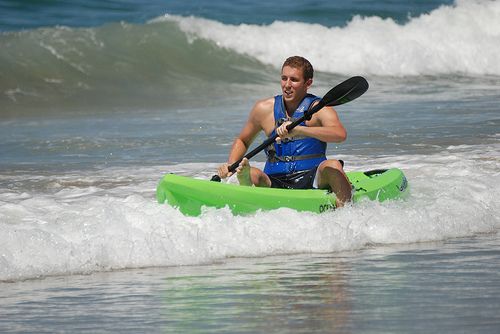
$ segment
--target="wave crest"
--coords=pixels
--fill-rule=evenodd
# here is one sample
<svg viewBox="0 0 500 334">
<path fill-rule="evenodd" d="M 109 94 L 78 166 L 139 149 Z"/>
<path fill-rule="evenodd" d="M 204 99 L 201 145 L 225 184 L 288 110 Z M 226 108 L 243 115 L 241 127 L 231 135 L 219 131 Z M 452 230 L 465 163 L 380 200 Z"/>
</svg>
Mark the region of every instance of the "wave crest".
<svg viewBox="0 0 500 334">
<path fill-rule="evenodd" d="M 405 24 L 399 24 L 389 18 L 355 16 L 345 27 L 327 27 L 317 24 L 277 21 L 269 25 L 226 25 L 216 21 L 192 17 L 166 16 L 157 20 L 177 22 L 182 30 L 191 36 L 212 41 L 217 45 L 255 58 L 264 63 L 278 67 L 287 56 L 300 54 L 308 58 L 319 71 L 351 75 L 361 73 L 385 76 L 449 75 L 500 75 L 500 1 L 468 1 L 462 0 L 451 6 L 442 6 L 427 14 L 412 18 Z"/>
</svg>

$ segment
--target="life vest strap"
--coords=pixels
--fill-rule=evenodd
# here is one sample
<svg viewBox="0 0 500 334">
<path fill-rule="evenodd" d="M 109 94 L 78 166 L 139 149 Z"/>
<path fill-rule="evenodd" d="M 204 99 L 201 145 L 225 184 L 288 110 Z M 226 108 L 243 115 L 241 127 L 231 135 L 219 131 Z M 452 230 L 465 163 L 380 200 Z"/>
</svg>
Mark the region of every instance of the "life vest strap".
<svg viewBox="0 0 500 334">
<path fill-rule="evenodd" d="M 278 161 L 285 162 L 289 162 L 303 160 L 326 157 L 325 156 L 325 155 L 321 153 L 317 153 L 319 154 L 310 154 L 294 156 L 279 156 L 272 154 L 271 153 L 268 157 L 268 161 L 272 163 L 274 163 Z"/>
</svg>

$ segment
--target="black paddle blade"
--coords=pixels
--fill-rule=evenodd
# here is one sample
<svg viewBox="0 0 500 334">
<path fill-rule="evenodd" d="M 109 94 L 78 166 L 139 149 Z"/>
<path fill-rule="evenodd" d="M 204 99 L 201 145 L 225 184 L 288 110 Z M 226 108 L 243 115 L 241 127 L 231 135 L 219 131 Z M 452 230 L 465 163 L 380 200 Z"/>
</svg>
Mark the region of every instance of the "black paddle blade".
<svg viewBox="0 0 500 334">
<path fill-rule="evenodd" d="M 365 93 L 368 89 L 369 85 L 366 79 L 360 76 L 355 76 L 348 79 L 331 89 L 322 99 L 327 106 L 335 106 L 343 104 L 351 101 L 357 98 Z"/>
</svg>

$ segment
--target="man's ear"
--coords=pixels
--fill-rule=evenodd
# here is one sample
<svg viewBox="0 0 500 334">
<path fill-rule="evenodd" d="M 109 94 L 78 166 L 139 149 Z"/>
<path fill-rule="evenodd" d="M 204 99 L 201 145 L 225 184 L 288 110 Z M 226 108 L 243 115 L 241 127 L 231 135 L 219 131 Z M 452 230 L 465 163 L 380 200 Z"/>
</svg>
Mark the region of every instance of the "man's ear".
<svg viewBox="0 0 500 334">
<path fill-rule="evenodd" d="M 311 78 L 307 80 L 306 83 L 307 88 L 310 88 L 313 82 L 313 79 Z"/>
</svg>

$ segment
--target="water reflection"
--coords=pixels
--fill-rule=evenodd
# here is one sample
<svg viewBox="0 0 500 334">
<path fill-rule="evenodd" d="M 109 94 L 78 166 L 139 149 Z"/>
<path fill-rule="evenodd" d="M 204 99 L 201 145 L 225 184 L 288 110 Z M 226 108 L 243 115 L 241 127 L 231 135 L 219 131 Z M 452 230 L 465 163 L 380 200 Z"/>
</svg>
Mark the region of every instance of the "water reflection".
<svg viewBox="0 0 500 334">
<path fill-rule="evenodd" d="M 313 261 L 304 255 L 293 257 L 276 257 L 257 260 L 250 265 L 246 262 L 239 264 L 238 259 L 217 267 L 207 267 L 205 273 L 200 275 L 196 273 L 201 268 L 178 268 L 176 274 L 166 278 L 164 297 L 165 303 L 165 313 L 171 327 L 181 331 L 219 332 L 222 328 L 229 332 L 274 332 L 282 330 L 286 332 L 336 332 L 343 331 L 350 320 L 352 298 L 349 285 L 349 266 L 342 257 L 315 257 Z"/>
</svg>

